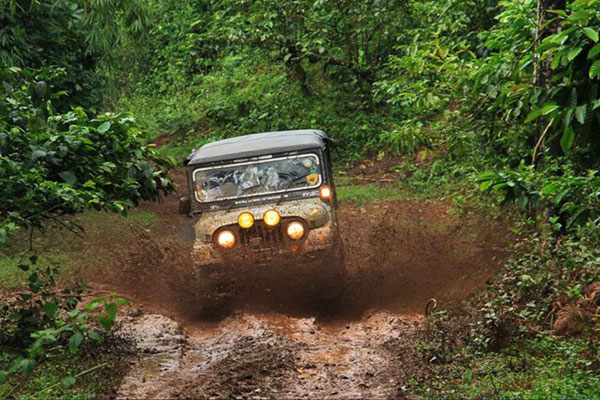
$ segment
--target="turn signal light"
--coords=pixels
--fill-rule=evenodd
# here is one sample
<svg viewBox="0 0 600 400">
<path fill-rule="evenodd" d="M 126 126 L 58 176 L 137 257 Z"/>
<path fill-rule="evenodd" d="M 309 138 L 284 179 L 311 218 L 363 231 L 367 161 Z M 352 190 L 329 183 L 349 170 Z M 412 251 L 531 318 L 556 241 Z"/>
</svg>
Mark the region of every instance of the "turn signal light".
<svg viewBox="0 0 600 400">
<path fill-rule="evenodd" d="M 233 247 L 234 246 L 236 241 L 235 236 L 232 232 L 228 230 L 224 230 L 219 233 L 217 237 L 217 244 L 221 247 L 228 249 Z"/>
<path fill-rule="evenodd" d="M 332 192 L 330 187 L 326 186 L 322 186 L 320 190 L 320 195 L 321 199 L 325 200 L 329 200 L 331 198 Z"/>
<path fill-rule="evenodd" d="M 252 227 L 254 223 L 254 218 L 252 214 L 247 212 L 244 212 L 238 216 L 238 223 L 241 228 L 247 229 Z"/>
<path fill-rule="evenodd" d="M 270 227 L 273 227 L 279 224 L 281 218 L 279 213 L 275 210 L 270 210 L 265 213 L 263 218 L 266 225 Z"/>
</svg>

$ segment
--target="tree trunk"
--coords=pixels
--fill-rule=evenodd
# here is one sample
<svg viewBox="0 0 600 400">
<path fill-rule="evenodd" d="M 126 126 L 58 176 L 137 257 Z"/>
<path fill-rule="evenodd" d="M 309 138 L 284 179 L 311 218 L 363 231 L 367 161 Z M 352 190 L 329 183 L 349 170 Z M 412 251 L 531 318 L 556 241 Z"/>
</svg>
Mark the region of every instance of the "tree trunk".
<svg viewBox="0 0 600 400">
<path fill-rule="evenodd" d="M 540 43 L 547 37 L 559 32 L 560 28 L 560 21 L 555 13 L 549 12 L 552 10 L 566 10 L 566 0 L 538 0 L 537 9 L 538 43 Z M 544 60 L 535 64 L 534 68 L 533 85 L 546 88 L 550 85 L 553 72 L 551 67 L 552 57 L 549 57 Z M 539 133 L 544 126 L 544 131 L 538 140 L 531 163 L 536 164 L 537 158 L 536 149 L 544 147 L 545 138 L 549 131 L 554 130 L 554 127 L 549 126 L 552 125 L 546 118 L 538 119 L 537 130 Z M 549 143 L 550 153 L 556 156 L 561 154 L 561 148 L 558 140 L 556 139 Z M 548 24 L 546 23 L 554 19 L 554 21 Z"/>
<path fill-rule="evenodd" d="M 299 60 L 295 62 L 295 69 L 299 81 L 300 87 L 304 96 L 310 96 L 311 94 L 307 81 L 307 75 L 305 70 L 302 65 L 301 60 Z"/>
</svg>

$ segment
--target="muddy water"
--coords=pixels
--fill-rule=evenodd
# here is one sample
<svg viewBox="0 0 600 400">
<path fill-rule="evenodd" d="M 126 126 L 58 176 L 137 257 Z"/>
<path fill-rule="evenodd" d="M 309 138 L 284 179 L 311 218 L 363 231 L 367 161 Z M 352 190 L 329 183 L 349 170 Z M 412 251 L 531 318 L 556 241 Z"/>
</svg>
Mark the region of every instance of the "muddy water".
<svg viewBox="0 0 600 400">
<path fill-rule="evenodd" d="M 139 339 L 141 355 L 131 372 L 124 380 L 118 392 L 119 398 L 206 398 L 210 397 L 259 398 L 392 398 L 403 395 L 402 382 L 407 381 L 401 364 L 411 359 L 404 359 L 401 347 L 410 352 L 409 334 L 423 327 L 421 316 L 399 315 L 387 312 L 374 312 L 357 321 L 340 324 L 321 323 L 315 318 L 297 318 L 279 314 L 244 313 L 234 314 L 211 326 L 204 324 L 189 324 L 183 328 L 170 318 L 154 314 L 147 314 L 124 321 L 124 331 Z"/>
<path fill-rule="evenodd" d="M 170 197 L 165 204 L 142 206 L 161 217 L 160 235 L 150 235 L 132 226 L 132 236 L 125 239 L 113 262 L 115 271 L 91 279 L 127 295 L 146 311 L 127 316 L 121 322 L 122 332 L 138 340 L 139 353 L 118 391 L 119 398 L 394 398 L 407 396 L 406 385 L 419 371 L 416 365 L 423 362 L 414 345 L 423 332 L 423 316 L 426 303 L 434 297 L 440 308 L 462 301 L 494 274 L 505 260 L 506 229 L 498 222 L 471 215 L 458 220 L 450 216 L 447 205 L 441 202 L 412 202 L 378 203 L 363 205 L 344 204 L 339 212 L 346 254 L 345 277 L 332 279 L 294 265 L 266 270 L 247 269 L 236 271 L 242 290 L 238 291 L 231 307 L 211 321 L 201 317 L 199 301 L 192 284 L 194 275 L 189 258 L 189 233 L 191 221 L 176 214 L 176 200 Z M 338 293 L 336 302 L 323 301 L 322 294 Z"/>
</svg>

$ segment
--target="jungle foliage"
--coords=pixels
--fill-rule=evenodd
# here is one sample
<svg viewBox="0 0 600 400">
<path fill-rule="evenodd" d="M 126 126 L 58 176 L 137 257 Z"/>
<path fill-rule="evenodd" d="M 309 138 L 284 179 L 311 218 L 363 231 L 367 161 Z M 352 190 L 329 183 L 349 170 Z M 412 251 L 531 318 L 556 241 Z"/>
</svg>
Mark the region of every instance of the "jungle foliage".
<svg viewBox="0 0 600 400">
<path fill-rule="evenodd" d="M 134 111 L 151 130 L 171 138 L 163 151 L 178 156 L 210 139 L 263 131 L 317 126 L 337 139 L 336 160 L 355 163 L 364 157 L 384 158 L 393 154 L 405 155 L 411 185 L 425 190 L 444 188 L 459 204 L 476 198 L 478 190 L 500 205 L 521 210 L 522 221 L 512 230 L 523 240 L 506 271 L 475 303 L 477 310 L 464 325 L 466 349 L 448 347 L 447 328 L 440 327 L 442 341 L 424 344 L 424 357 L 434 348 L 443 377 L 450 369 L 460 382 L 469 366 L 477 363 L 501 372 L 517 346 L 534 355 L 538 347 L 581 348 L 581 342 L 597 334 L 598 320 L 591 311 L 598 300 L 593 289 L 600 278 L 596 250 L 600 222 L 598 164 L 600 148 L 600 104 L 598 94 L 600 79 L 600 0 L 464 0 L 266 1 L 221 1 L 207 3 L 163 1 L 150 4 L 159 11 L 146 40 L 134 53 L 143 63 L 123 64 L 115 76 L 124 85 L 114 106 Z M 597 364 L 597 356 L 576 354 L 551 371 L 538 392 L 516 382 L 503 388 L 488 385 L 486 370 L 481 380 L 472 378 L 465 386 L 440 378 L 424 396 L 546 396 L 554 390 L 575 397 L 597 392 L 599 384 L 580 370 Z M 571 309 L 576 327 L 565 335 L 583 336 L 577 344 L 551 337 L 561 334 L 557 320 L 564 322 Z M 509 369 L 506 378 L 528 383 L 529 379 Z"/>
<path fill-rule="evenodd" d="M 9 0 L 0 2 L 0 212 L 0 241 L 18 227 L 43 229 L 50 221 L 73 228 L 69 216 L 90 208 L 121 212 L 143 200 L 155 200 L 172 189 L 165 170 L 172 162 L 166 154 L 182 159 L 190 149 L 210 140 L 261 131 L 314 127 L 326 131 L 338 142 L 335 157 L 340 164 L 375 155 L 381 159 L 393 154 L 404 155 L 415 188 L 451 188 L 455 201 L 475 198 L 477 189 L 502 205 L 521 210 L 522 223 L 513 229 L 525 239 L 526 256 L 516 256 L 499 282 L 488 289 L 480 302 L 479 328 L 470 335 L 471 362 L 486 357 L 474 349 L 496 350 L 489 335 L 509 332 L 515 343 L 545 344 L 559 304 L 577 307 L 598 279 L 600 167 L 600 0 L 293 0 L 285 1 L 221 0 L 206 2 L 187 0 Z M 588 316 L 578 334 L 589 335 L 598 317 Z M 147 142 L 158 135 L 170 139 L 158 152 Z M 580 343 L 572 346 L 558 344 L 552 348 L 581 348 Z M 485 392 L 481 395 L 501 396 L 503 392 Z"/>
<path fill-rule="evenodd" d="M 52 78 L 60 73 L 52 70 L 35 72 L 12 67 L 0 70 L 3 77 L 4 92 L 0 93 L 0 174 L 2 202 L 0 206 L 0 243 L 4 242 L 8 232 L 21 228 L 43 229 L 49 221 L 71 229 L 76 229 L 76 221 L 64 217 L 90 209 L 123 212 L 144 200 L 158 200 L 161 194 L 169 193 L 173 187 L 165 169 L 173 163 L 159 156 L 153 148 L 147 144 L 142 131 L 131 116 L 123 113 L 109 113 L 90 115 L 79 106 L 63 114 L 54 112 L 52 99 L 62 94 L 54 92 Z"/>
<path fill-rule="evenodd" d="M 101 112 L 111 66 L 112 50 L 143 34 L 148 10 L 144 3 L 135 1 L 83 1 L 9 0 L 0 2 L 0 204 L 0 246 L 4 245 L 8 236 L 20 229 L 44 231 L 51 224 L 72 230 L 80 229 L 74 215 L 90 209 L 124 213 L 143 200 L 157 200 L 174 189 L 166 170 L 174 163 L 161 155 L 148 143 L 146 134 L 129 114 L 120 112 Z M 25 381 L 15 375 L 29 376 L 39 362 L 68 353 L 76 353 L 83 343 L 100 341 L 110 330 L 116 318 L 118 306 L 128 303 L 111 295 L 98 298 L 87 304 L 83 302 L 83 288 L 81 284 L 69 286 L 58 282 L 59 267 L 40 260 L 29 249 L 29 263 L 20 263 L 19 267 L 28 276 L 28 284 L 16 298 L 0 299 L 0 347 L 0 397 L 9 397 Z M 70 374 L 34 395 L 40 395 L 56 386 L 71 387 L 76 377 Z"/>
</svg>

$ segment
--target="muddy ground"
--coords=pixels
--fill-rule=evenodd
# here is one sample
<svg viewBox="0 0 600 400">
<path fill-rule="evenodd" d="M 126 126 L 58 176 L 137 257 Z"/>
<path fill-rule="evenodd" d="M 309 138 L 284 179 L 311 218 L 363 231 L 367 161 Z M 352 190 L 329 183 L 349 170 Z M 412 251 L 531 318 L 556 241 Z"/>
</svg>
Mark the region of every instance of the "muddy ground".
<svg viewBox="0 0 600 400">
<path fill-rule="evenodd" d="M 494 274 L 506 259 L 507 230 L 500 222 L 469 213 L 459 219 L 450 215 L 448 205 L 442 201 L 413 201 L 342 204 L 339 213 L 346 256 L 346 278 L 332 278 L 294 264 L 267 269 L 250 266 L 236 271 L 241 285 L 230 308 L 211 318 L 204 317 L 192 283 L 195 276 L 189 256 L 192 237 L 192 220 L 177 214 L 177 196 L 170 196 L 161 204 L 145 204 L 142 209 L 159 215 L 160 223 L 148 229 L 131 223 L 129 231 L 104 249 L 113 256 L 106 272 L 86 277 L 100 289 L 115 289 L 132 299 L 136 308 L 121 320 L 122 332 L 137 339 L 140 352 L 117 392 L 120 398 L 197 398 L 220 397 L 245 398 L 389 398 L 410 397 L 407 383 L 420 377 L 423 361 L 414 346 L 426 332 L 424 324 L 425 306 L 431 298 L 436 299 L 439 309 L 452 306 L 464 300 Z M 329 269 L 328 260 L 320 267 Z"/>
</svg>

